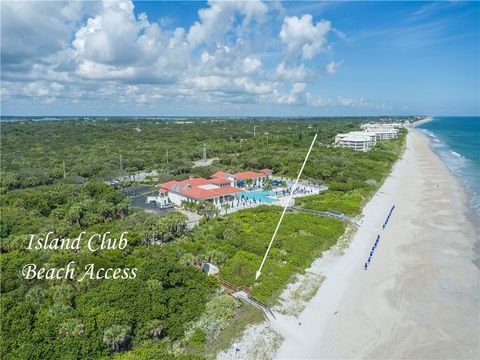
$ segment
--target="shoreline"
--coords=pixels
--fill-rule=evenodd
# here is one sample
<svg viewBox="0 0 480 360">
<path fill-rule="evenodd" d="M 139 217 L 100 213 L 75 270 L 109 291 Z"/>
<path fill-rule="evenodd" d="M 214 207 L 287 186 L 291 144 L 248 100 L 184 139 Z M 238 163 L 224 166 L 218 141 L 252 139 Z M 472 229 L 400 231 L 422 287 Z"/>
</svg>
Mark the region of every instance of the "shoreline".
<svg viewBox="0 0 480 360">
<path fill-rule="evenodd" d="M 429 116 L 425 118 L 414 122 L 409 125 L 413 128 L 415 128 L 417 126 L 424 124 L 433 120 L 433 116 Z"/>
<path fill-rule="evenodd" d="M 465 155 L 454 152 L 449 144 L 442 139 L 439 139 L 435 133 L 427 129 L 416 129 L 428 138 L 432 152 L 434 152 L 437 157 L 444 163 L 450 172 L 462 185 L 469 198 L 469 206 L 472 211 L 472 219 L 473 223 L 480 214 L 480 205 L 478 197 L 480 196 L 475 190 L 472 185 L 465 181 L 461 176 L 462 174 L 457 172 L 452 168 L 448 158 L 446 158 L 449 154 L 453 154 L 462 158 L 469 162 L 473 161 L 465 156 Z M 438 142 L 442 144 L 449 150 L 449 153 L 443 155 L 439 149 L 435 149 L 434 142 Z M 421 125 L 432 120 L 424 121 L 417 125 Z M 480 232 L 480 224 L 478 224 L 477 231 Z"/>
<path fill-rule="evenodd" d="M 478 268 L 474 265 L 475 255 L 473 249 L 476 230 L 468 215 L 470 209 L 465 189 L 431 148 L 427 137 L 412 126 L 409 132 L 406 151 L 396 164 L 382 186 L 363 209 L 363 221 L 346 253 L 324 269 L 327 278 L 301 315 L 297 318 L 279 315 L 272 325 L 285 339 L 276 355 L 277 358 L 356 358 L 361 357 L 432 358 L 447 357 L 462 358 L 479 357 L 478 334 Z M 366 271 L 361 268 L 376 233 L 380 233 L 382 238 L 370 268 Z M 381 225 L 385 214 L 393 202 L 398 208 L 392 216 L 391 224 L 382 232 Z"/>
</svg>

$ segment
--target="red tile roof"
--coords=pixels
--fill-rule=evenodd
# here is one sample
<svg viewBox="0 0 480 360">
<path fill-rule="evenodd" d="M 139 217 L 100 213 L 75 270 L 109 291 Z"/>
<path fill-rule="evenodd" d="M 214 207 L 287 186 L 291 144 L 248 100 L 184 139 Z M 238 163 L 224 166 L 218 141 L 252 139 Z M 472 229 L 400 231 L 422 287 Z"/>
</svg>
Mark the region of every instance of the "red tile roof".
<svg viewBox="0 0 480 360">
<path fill-rule="evenodd" d="M 273 171 L 272 169 L 264 168 L 266 169 L 261 169 L 260 172 L 265 173 L 272 173 Z"/>
<path fill-rule="evenodd" d="M 227 176 L 232 175 L 226 172 L 221 171 L 217 171 L 217 172 L 211 175 L 210 178 L 225 178 Z"/>
<path fill-rule="evenodd" d="M 212 183 L 208 180 L 203 178 L 192 178 L 187 180 L 179 181 L 171 181 L 164 183 L 159 184 L 160 188 L 165 188 L 169 190 L 171 190 L 172 187 L 176 186 L 180 187 L 189 186 L 193 186 L 206 185 Z"/>
<path fill-rule="evenodd" d="M 242 192 L 242 190 L 237 188 L 231 187 L 227 187 L 212 189 L 204 189 L 197 187 L 193 187 L 189 189 L 182 192 L 182 196 L 183 195 L 199 200 L 214 198 L 214 197 L 226 195 L 232 195 L 236 193 Z"/>
<path fill-rule="evenodd" d="M 233 180 L 230 179 L 220 178 L 216 178 L 209 181 L 213 184 L 231 184 L 229 183 Z"/>
<path fill-rule="evenodd" d="M 220 188 L 222 187 L 216 187 L 212 189 L 205 189 L 198 186 L 211 185 L 215 183 L 229 183 L 228 179 L 217 179 L 209 180 L 201 178 L 194 178 L 181 181 L 170 181 L 159 185 L 160 189 L 165 189 L 197 200 L 210 199 L 219 196 L 228 195 L 243 192 L 239 189 L 231 186 Z"/>
<path fill-rule="evenodd" d="M 184 183 L 198 186 L 201 185 L 206 185 L 211 183 L 211 181 L 203 178 L 193 178 L 183 181 Z"/>
<path fill-rule="evenodd" d="M 252 179 L 255 178 L 263 177 L 267 176 L 263 173 L 259 173 L 251 171 L 247 171 L 243 172 L 240 172 L 235 174 L 234 177 L 237 181 L 238 180 Z"/>
<path fill-rule="evenodd" d="M 172 187 L 176 185 L 178 185 L 182 182 L 176 181 L 171 181 L 167 182 L 159 184 L 159 187 L 162 188 L 169 190 L 171 190 Z"/>
</svg>

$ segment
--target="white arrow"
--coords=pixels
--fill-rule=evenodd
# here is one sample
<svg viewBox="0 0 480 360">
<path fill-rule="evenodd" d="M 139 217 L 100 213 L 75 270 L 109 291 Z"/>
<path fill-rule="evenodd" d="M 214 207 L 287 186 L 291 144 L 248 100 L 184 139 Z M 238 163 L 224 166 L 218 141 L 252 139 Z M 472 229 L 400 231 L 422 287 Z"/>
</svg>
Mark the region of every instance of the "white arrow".
<svg viewBox="0 0 480 360">
<path fill-rule="evenodd" d="M 292 188 L 287 202 L 282 212 L 281 216 L 274 232 L 268 247 L 258 271 L 256 271 L 255 282 L 261 274 L 261 271 L 265 262 L 271 247 L 278 231 L 284 216 L 289 205 L 292 197 L 296 189 L 297 185 L 306 163 L 308 159 L 315 142 L 318 134 L 315 135 L 306 156 L 299 173 L 294 184 Z"/>
</svg>

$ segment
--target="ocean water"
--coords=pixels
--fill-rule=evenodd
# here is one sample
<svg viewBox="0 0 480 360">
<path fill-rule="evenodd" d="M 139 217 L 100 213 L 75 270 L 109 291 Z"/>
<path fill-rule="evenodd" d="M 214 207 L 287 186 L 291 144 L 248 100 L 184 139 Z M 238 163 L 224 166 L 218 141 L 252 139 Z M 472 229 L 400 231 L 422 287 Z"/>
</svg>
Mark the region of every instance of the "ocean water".
<svg viewBox="0 0 480 360">
<path fill-rule="evenodd" d="M 459 178 L 461 182 L 467 189 L 471 196 L 471 200 L 470 204 L 476 213 L 480 215 L 480 117 L 434 117 L 431 121 L 417 127 L 429 136 L 433 149 L 452 172 Z"/>
</svg>

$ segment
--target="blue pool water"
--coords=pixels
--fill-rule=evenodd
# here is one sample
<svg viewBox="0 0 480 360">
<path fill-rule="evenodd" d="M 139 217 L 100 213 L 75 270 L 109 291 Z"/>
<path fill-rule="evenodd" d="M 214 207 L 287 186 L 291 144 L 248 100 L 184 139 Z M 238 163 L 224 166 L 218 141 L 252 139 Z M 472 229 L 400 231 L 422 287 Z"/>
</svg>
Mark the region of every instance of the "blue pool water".
<svg viewBox="0 0 480 360">
<path fill-rule="evenodd" d="M 237 199 L 241 199 L 243 195 L 243 197 L 250 200 L 255 200 L 258 202 L 267 203 L 273 203 L 278 201 L 279 200 L 269 197 L 269 195 L 275 195 L 275 191 L 255 191 L 251 192 L 245 191 L 246 192 L 238 193 L 236 196 Z"/>
</svg>

